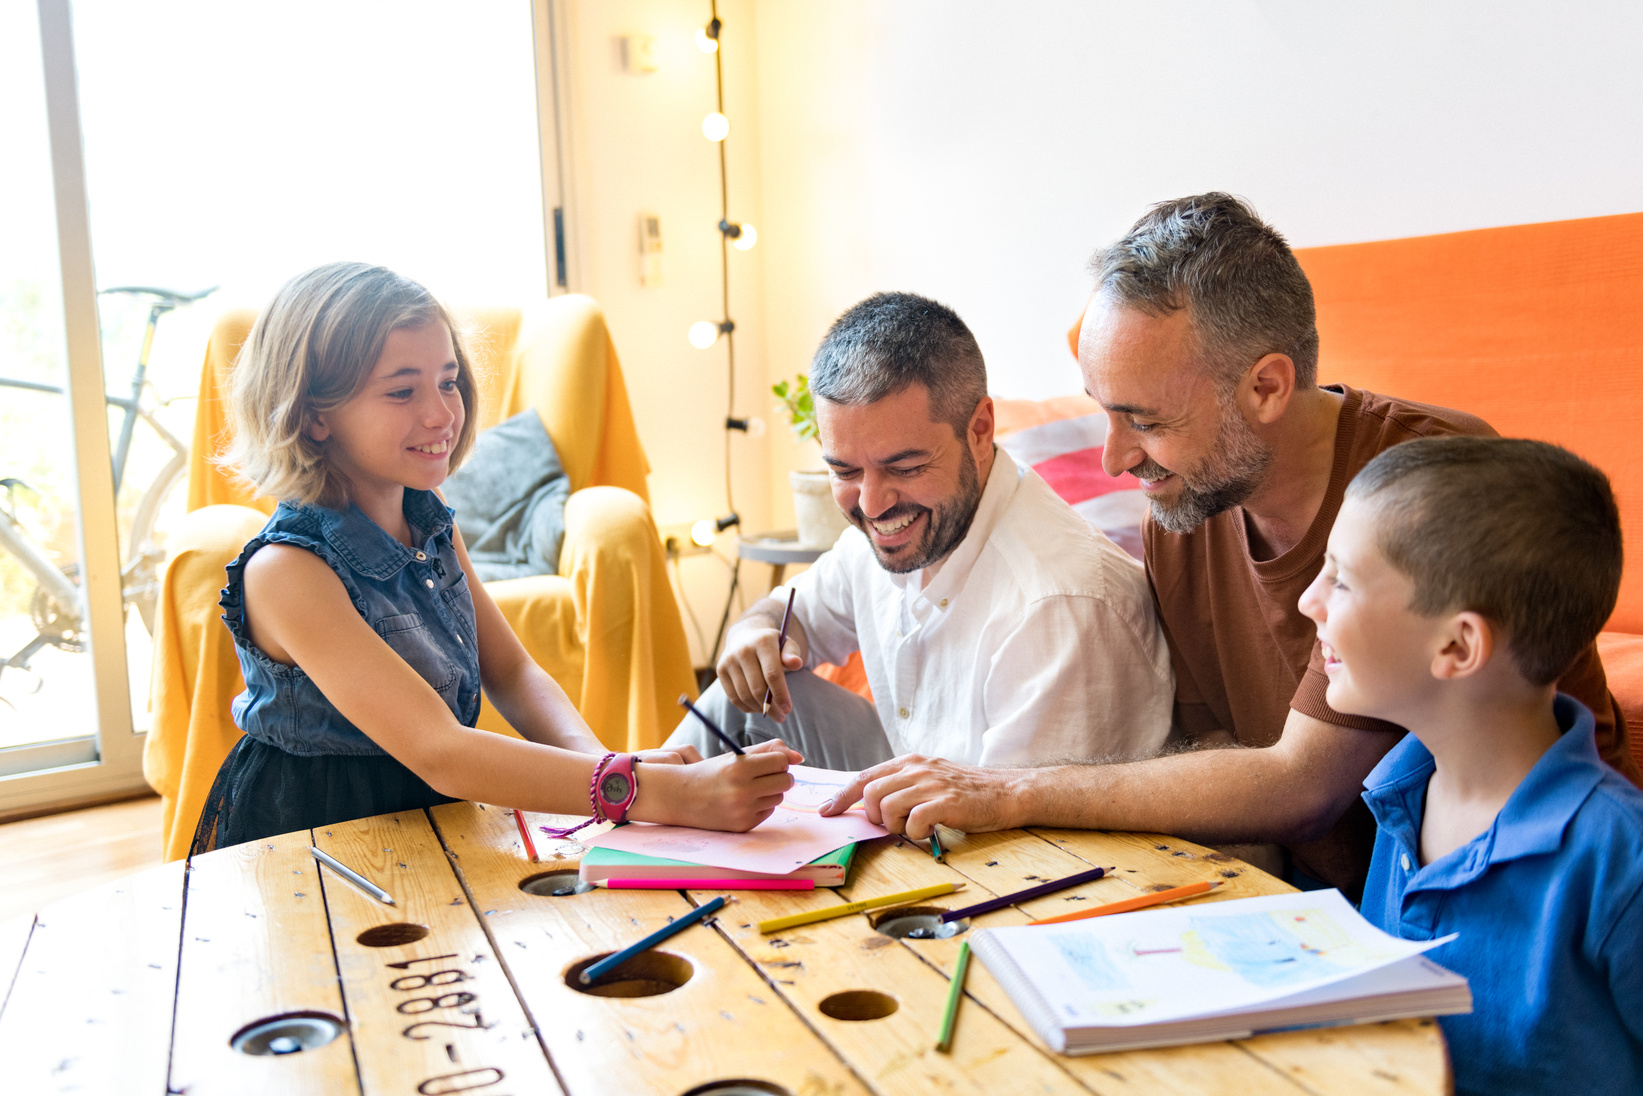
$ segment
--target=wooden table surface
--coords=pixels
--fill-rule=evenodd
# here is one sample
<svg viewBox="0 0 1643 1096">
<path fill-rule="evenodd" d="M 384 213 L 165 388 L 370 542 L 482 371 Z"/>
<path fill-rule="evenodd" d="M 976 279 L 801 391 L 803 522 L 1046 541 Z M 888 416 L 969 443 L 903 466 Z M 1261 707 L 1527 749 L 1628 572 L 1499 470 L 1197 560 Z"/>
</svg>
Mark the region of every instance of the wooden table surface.
<svg viewBox="0 0 1643 1096">
<path fill-rule="evenodd" d="M 7 1092 L 274 1093 L 523 1096 L 534 1093 L 844 1096 L 939 1093 L 1174 1093 L 1276 1096 L 1442 1093 L 1450 1089 L 1446 1049 L 1435 1022 L 1424 1020 L 1292 1032 L 1223 1043 L 1082 1057 L 1057 1056 L 1040 1043 L 982 963 L 972 963 L 950 1055 L 932 1049 L 960 938 L 900 941 L 875 931 L 876 910 L 761 937 L 753 923 L 765 917 L 953 880 L 966 889 L 920 906 L 949 909 L 1097 865 L 1117 868 L 1107 879 L 976 919 L 997 926 L 1210 877 L 1226 883 L 1201 901 L 1287 891 L 1287 885 L 1239 861 L 1186 842 L 1148 835 L 1025 830 L 956 839 L 944 865 L 899 838 L 859 849 L 848 887 L 810 892 L 743 892 L 709 924 L 691 927 L 648 955 L 633 977 L 592 996 L 566 984 L 571 968 L 633 942 L 716 892 L 599 891 L 560 897 L 524 893 L 522 880 L 574 866 L 579 847 L 540 842 L 538 865 L 524 859 L 511 811 L 463 803 L 352 822 L 216 851 L 86 893 L 0 927 L 0 1054 Z M 257 1022 L 294 1013 L 334 1017 L 342 1033 L 327 1045 L 282 1055 L 239 1053 L 230 1041 Z M 380 905 L 316 866 L 310 841 L 390 891 L 398 905 Z"/>
</svg>

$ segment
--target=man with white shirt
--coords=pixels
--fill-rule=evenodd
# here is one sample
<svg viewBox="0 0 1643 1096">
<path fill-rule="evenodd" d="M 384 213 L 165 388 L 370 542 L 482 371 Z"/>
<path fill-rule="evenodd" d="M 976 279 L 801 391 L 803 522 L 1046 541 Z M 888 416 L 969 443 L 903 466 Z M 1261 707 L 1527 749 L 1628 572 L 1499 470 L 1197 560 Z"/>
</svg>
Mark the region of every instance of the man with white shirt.
<svg viewBox="0 0 1643 1096">
<path fill-rule="evenodd" d="M 913 751 L 971 764 L 1038 765 L 1066 759 L 1135 759 L 1157 753 L 1169 732 L 1174 682 L 1169 658 L 1142 567 L 1074 513 L 1039 477 L 993 445 L 994 420 L 983 358 L 970 331 L 951 309 L 916 295 L 887 292 L 860 302 L 835 321 L 813 359 L 810 385 L 836 502 L 856 527 L 789 585 L 797 592 L 785 647 L 777 652 L 786 593 L 759 601 L 730 629 L 715 684 L 698 705 L 742 745 L 781 736 L 813 765 L 853 770 Z M 859 649 L 873 697 L 872 703 L 811 673 L 806 667 L 845 660 Z M 670 737 L 670 745 L 694 744 L 706 756 L 726 748 L 690 716 Z"/>
</svg>

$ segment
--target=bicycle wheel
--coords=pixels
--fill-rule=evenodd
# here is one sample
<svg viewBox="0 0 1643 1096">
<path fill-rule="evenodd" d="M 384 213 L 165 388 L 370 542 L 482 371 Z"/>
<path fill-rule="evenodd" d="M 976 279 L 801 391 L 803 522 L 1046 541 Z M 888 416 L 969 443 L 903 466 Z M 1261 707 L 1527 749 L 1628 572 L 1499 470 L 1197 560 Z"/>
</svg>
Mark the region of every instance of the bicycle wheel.
<svg viewBox="0 0 1643 1096">
<path fill-rule="evenodd" d="M 165 560 L 164 530 L 159 528 L 159 521 L 171 497 L 184 478 L 186 470 L 186 453 L 176 453 L 153 480 L 141 499 L 134 515 L 128 542 L 127 560 L 122 570 L 122 596 L 124 604 L 135 607 L 150 636 L 154 634 L 154 616 Z"/>
</svg>

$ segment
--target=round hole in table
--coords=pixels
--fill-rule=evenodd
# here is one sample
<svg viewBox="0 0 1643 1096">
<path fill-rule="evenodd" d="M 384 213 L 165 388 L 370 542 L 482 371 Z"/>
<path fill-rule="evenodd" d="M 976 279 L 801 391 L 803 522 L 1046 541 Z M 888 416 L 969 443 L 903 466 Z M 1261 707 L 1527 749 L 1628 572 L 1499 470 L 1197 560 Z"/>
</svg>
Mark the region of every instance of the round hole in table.
<svg viewBox="0 0 1643 1096">
<path fill-rule="evenodd" d="M 899 1006 L 897 999 L 887 994 L 871 990 L 849 990 L 830 995 L 819 1002 L 818 1007 L 823 1014 L 831 1018 L 844 1021 L 861 1021 L 881 1019 L 889 1016 L 896 1012 Z"/>
<path fill-rule="evenodd" d="M 963 933 L 968 927 L 968 921 L 963 919 L 944 923 L 939 919 L 945 911 L 938 907 L 913 906 L 896 908 L 880 914 L 873 919 L 873 926 L 878 933 L 898 939 L 946 939 Z"/>
<path fill-rule="evenodd" d="M 564 980 L 567 985 L 581 993 L 608 998 L 631 998 L 655 996 L 671 992 L 688 982 L 694 973 L 693 965 L 685 957 L 669 952 L 650 950 L 637 955 L 613 969 L 590 985 L 583 985 L 579 978 L 581 971 L 614 953 L 598 954 L 579 961 L 565 971 Z"/>
<path fill-rule="evenodd" d="M 770 1082 L 747 1079 L 735 1079 L 709 1082 L 692 1088 L 680 1096 L 792 1096 L 790 1090 Z"/>
<path fill-rule="evenodd" d="M 305 1011 L 280 1014 L 260 1019 L 244 1026 L 231 1037 L 230 1046 L 238 1052 L 254 1056 L 282 1056 L 323 1047 L 333 1041 L 344 1029 L 344 1022 L 331 1014 L 317 1011 Z"/>
<path fill-rule="evenodd" d="M 360 933 L 356 938 L 357 942 L 364 946 L 377 948 L 402 946 L 416 942 L 426 937 L 430 932 L 426 926 L 412 923 L 400 922 L 374 926 Z"/>
<path fill-rule="evenodd" d="M 562 870 L 532 875 L 520 881 L 519 888 L 524 893 L 534 896 L 565 897 L 588 892 L 596 889 L 592 884 L 581 881 L 576 870 Z"/>
</svg>

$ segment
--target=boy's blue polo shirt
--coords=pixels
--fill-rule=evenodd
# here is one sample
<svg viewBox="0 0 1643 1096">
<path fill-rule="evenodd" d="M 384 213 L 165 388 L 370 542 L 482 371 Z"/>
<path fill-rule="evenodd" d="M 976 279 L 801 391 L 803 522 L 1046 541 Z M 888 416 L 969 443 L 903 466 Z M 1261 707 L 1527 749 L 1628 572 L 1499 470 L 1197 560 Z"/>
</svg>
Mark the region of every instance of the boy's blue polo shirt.
<svg viewBox="0 0 1643 1096">
<path fill-rule="evenodd" d="M 1430 939 L 1457 931 L 1460 938 L 1426 953 L 1435 961 L 1469 978 L 1474 1001 L 1472 1014 L 1439 1017 L 1450 1047 L 1458 1093 L 1643 1093 L 1643 793 L 1601 761 L 1595 746 L 1593 716 L 1583 705 L 1560 693 L 1553 708 L 1564 734 L 1535 765 L 1485 832 L 1432 864 L 1420 867 L 1417 852 L 1433 757 L 1414 735 L 1408 735 L 1370 772 L 1363 797 L 1380 825 L 1361 908 L 1365 917 L 1386 932 L 1408 939 Z"/>
</svg>

